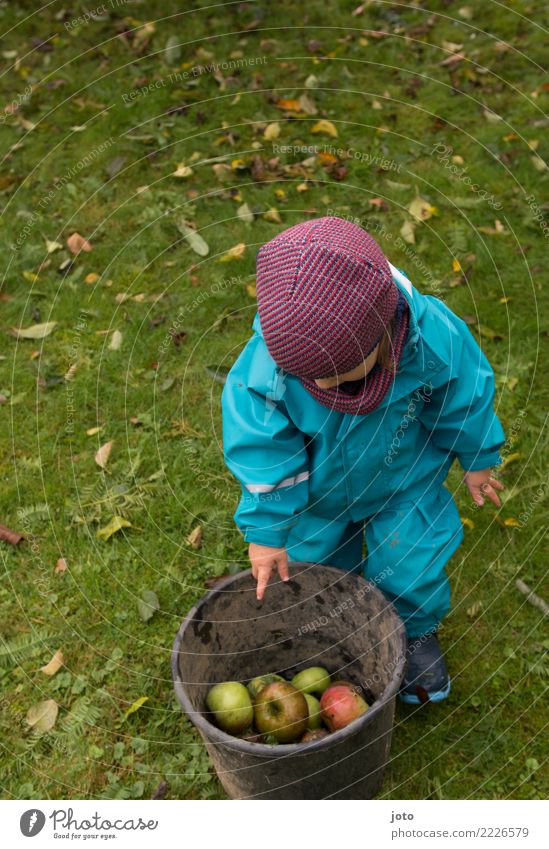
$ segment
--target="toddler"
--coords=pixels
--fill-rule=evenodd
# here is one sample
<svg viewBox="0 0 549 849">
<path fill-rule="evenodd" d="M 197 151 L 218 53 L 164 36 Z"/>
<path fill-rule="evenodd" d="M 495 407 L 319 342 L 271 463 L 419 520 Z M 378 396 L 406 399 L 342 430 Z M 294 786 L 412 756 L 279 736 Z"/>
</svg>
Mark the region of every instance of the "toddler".
<svg viewBox="0 0 549 849">
<path fill-rule="evenodd" d="M 360 226 L 336 217 L 323 217 L 290 227 L 261 247 L 257 257 L 257 313 L 253 325 L 253 335 L 229 372 L 222 398 L 225 463 L 242 484 L 242 497 L 234 518 L 247 543 L 259 600 L 263 598 L 270 576 L 277 572 L 282 580 L 288 580 L 288 561 L 308 561 L 362 572 L 393 602 L 405 624 L 408 641 L 407 668 L 399 696 L 407 703 L 444 700 L 450 691 L 450 676 L 435 632 L 451 604 L 445 566 L 464 538 L 456 504 L 444 483 L 454 459 L 462 466 L 466 486 L 478 507 L 488 498 L 498 507 L 502 484 L 491 476 L 491 468 L 501 462 L 499 450 L 506 438 L 493 408 L 495 375 L 466 325 L 440 299 L 419 293 L 402 271 L 390 264 L 375 240 Z"/>
</svg>

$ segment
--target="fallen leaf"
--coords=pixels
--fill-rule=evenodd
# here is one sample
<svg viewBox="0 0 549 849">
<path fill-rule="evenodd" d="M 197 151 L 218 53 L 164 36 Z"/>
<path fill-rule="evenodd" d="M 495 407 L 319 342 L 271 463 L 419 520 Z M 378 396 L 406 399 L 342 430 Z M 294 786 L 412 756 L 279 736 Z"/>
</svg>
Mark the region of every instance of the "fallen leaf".
<svg viewBox="0 0 549 849">
<path fill-rule="evenodd" d="M 173 176 L 179 178 L 186 178 L 190 176 L 194 173 L 191 167 L 183 163 L 179 163 L 176 168 L 172 175 Z"/>
<path fill-rule="evenodd" d="M 309 115 L 316 115 L 318 112 L 316 105 L 308 93 L 305 92 L 300 96 L 299 101 L 302 111 Z"/>
<path fill-rule="evenodd" d="M 284 110 L 300 112 L 302 107 L 298 99 L 281 99 L 275 104 L 277 108 Z"/>
<path fill-rule="evenodd" d="M 252 284 L 247 284 L 246 286 L 246 290 L 249 296 L 253 298 L 257 298 L 257 292 L 256 285 Z"/>
<path fill-rule="evenodd" d="M 209 246 L 199 233 L 187 225 L 181 220 L 176 226 L 194 252 L 201 256 L 206 256 L 209 252 Z"/>
<path fill-rule="evenodd" d="M 248 204 L 244 202 L 237 210 L 237 215 L 240 219 L 246 223 L 252 223 L 254 219 L 254 216 Z"/>
<path fill-rule="evenodd" d="M 483 607 L 483 601 L 477 601 L 472 604 L 467 610 L 467 616 L 472 619 L 477 617 L 481 611 Z"/>
<path fill-rule="evenodd" d="M 144 590 L 140 599 L 138 599 L 138 609 L 140 617 L 144 621 L 148 621 L 160 607 L 160 603 L 158 597 L 154 591 L 150 590 Z"/>
<path fill-rule="evenodd" d="M 111 340 L 108 346 L 110 350 L 119 350 L 121 346 L 123 336 L 119 330 L 114 330 L 111 336 Z"/>
<path fill-rule="evenodd" d="M 127 156 L 120 155 L 115 157 L 105 166 L 105 171 L 111 180 L 122 169 L 125 164 L 127 160 Z"/>
<path fill-rule="evenodd" d="M 202 542 L 202 530 L 200 526 L 196 526 L 189 534 L 186 539 L 186 543 L 195 549 L 200 549 Z"/>
<path fill-rule="evenodd" d="M 245 243 L 238 243 L 238 244 L 229 249 L 224 255 L 218 258 L 217 262 L 227 262 L 241 259 L 245 253 L 246 245 Z"/>
<path fill-rule="evenodd" d="M 103 444 L 98 450 L 95 455 L 95 462 L 101 467 L 99 468 L 105 469 L 107 463 L 113 446 L 113 442 L 112 440 Z"/>
<path fill-rule="evenodd" d="M 68 566 L 67 562 L 65 558 L 59 558 L 56 563 L 54 570 L 55 573 L 63 573 L 67 571 Z"/>
<path fill-rule="evenodd" d="M 470 529 L 474 529 L 475 525 L 473 521 L 471 519 L 467 518 L 461 518 L 462 525 L 463 525 Z"/>
<path fill-rule="evenodd" d="M 274 122 L 267 125 L 264 132 L 264 136 L 265 140 L 270 141 L 274 140 L 279 137 L 280 131 L 280 126 L 278 122 Z"/>
<path fill-rule="evenodd" d="M 548 166 L 546 162 L 540 157 L 540 156 L 536 155 L 531 157 L 532 164 L 533 164 L 535 169 L 539 172 L 543 172 L 543 171 L 547 170 Z"/>
<path fill-rule="evenodd" d="M 463 60 L 465 57 L 465 52 L 458 52 L 452 54 L 439 63 L 441 67 L 445 67 L 452 66 Z"/>
<path fill-rule="evenodd" d="M 91 244 L 83 237 L 79 234 L 75 232 L 67 239 L 67 246 L 71 252 L 76 255 L 83 251 L 88 252 L 92 250 Z"/>
<path fill-rule="evenodd" d="M 138 711 L 146 701 L 150 698 L 146 696 L 142 696 L 132 703 L 132 704 L 124 713 L 124 717 L 127 718 L 132 714 Z"/>
<path fill-rule="evenodd" d="M 55 675 L 58 670 L 63 666 L 64 662 L 64 658 L 61 649 L 58 649 L 55 653 L 49 662 L 44 666 L 40 668 L 40 671 L 49 676 Z"/>
<path fill-rule="evenodd" d="M 84 278 L 84 282 L 87 284 L 94 284 L 99 279 L 100 275 L 96 273 L 92 272 L 91 272 Z"/>
<path fill-rule="evenodd" d="M 62 249 L 63 245 L 60 243 L 56 241 L 51 241 L 47 239 L 46 240 L 46 249 L 48 254 L 50 254 L 58 250 Z"/>
<path fill-rule="evenodd" d="M 97 427 L 93 427 L 86 430 L 86 435 L 91 436 L 96 434 L 100 432 L 103 428 L 103 426 L 95 426 Z"/>
<path fill-rule="evenodd" d="M 322 119 L 317 122 L 314 125 L 311 129 L 311 134 L 322 134 L 327 135 L 334 138 L 338 137 L 338 133 L 337 129 L 333 123 L 325 119 Z"/>
<path fill-rule="evenodd" d="M 407 219 L 403 224 L 400 230 L 400 234 L 405 242 L 411 244 L 415 244 L 415 223 Z"/>
<path fill-rule="evenodd" d="M 427 200 L 423 198 L 417 192 L 416 196 L 409 205 L 408 210 L 413 217 L 418 221 L 423 221 L 428 219 L 437 211 L 436 207 L 432 206 Z"/>
<path fill-rule="evenodd" d="M 503 335 L 493 330 L 487 326 L 482 324 L 478 324 L 476 328 L 480 336 L 485 338 L 491 341 L 500 341 L 504 338 Z"/>
<path fill-rule="evenodd" d="M 55 724 L 58 714 L 58 705 L 54 700 L 50 699 L 39 702 L 28 710 L 26 717 L 26 721 L 34 730 L 44 732 L 51 730 Z"/>
<path fill-rule="evenodd" d="M 520 452 L 515 452 L 507 455 L 504 459 L 502 463 L 499 467 L 500 471 L 502 471 L 510 465 L 522 459 L 524 455 Z"/>
<path fill-rule="evenodd" d="M 25 538 L 24 535 L 12 530 L 5 526 L 0 525 L 0 540 L 5 541 L 12 545 L 16 545 Z"/>
<path fill-rule="evenodd" d="M 273 223 L 281 223 L 282 221 L 279 211 L 275 207 L 271 207 L 262 217 L 266 220 Z"/>
<path fill-rule="evenodd" d="M 111 536 L 119 531 L 123 528 L 132 527 L 131 523 L 127 520 L 120 516 L 114 516 L 106 526 L 97 530 L 96 536 L 104 540 L 108 540 Z"/>
<path fill-rule="evenodd" d="M 488 123 L 492 123 L 494 124 L 499 122 L 504 119 L 499 115 L 491 110 L 483 109 L 483 114 Z"/>
<path fill-rule="evenodd" d="M 33 325 L 27 328 L 11 328 L 11 334 L 17 338 L 30 339 L 35 340 L 44 338 L 51 334 L 51 333 L 58 323 L 54 321 L 43 323 Z"/>
<path fill-rule="evenodd" d="M 505 527 L 520 527 L 521 523 L 516 519 L 512 517 L 505 518 L 503 523 Z"/>
</svg>

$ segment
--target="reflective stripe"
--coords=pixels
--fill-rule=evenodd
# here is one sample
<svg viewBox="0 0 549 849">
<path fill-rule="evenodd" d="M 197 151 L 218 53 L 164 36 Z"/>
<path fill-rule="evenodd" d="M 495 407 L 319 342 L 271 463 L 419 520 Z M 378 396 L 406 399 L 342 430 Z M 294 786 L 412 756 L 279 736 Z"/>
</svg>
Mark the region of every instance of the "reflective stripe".
<svg viewBox="0 0 549 849">
<path fill-rule="evenodd" d="M 282 482 L 276 485 L 264 484 L 246 484 L 245 487 L 250 493 L 267 493 L 280 488 L 292 486 L 308 480 L 310 474 L 308 470 L 295 476 L 284 479 Z"/>
<path fill-rule="evenodd" d="M 389 262 L 389 266 L 392 273 L 393 278 L 399 282 L 407 291 L 412 296 L 412 285 L 408 278 L 394 266 Z"/>
</svg>

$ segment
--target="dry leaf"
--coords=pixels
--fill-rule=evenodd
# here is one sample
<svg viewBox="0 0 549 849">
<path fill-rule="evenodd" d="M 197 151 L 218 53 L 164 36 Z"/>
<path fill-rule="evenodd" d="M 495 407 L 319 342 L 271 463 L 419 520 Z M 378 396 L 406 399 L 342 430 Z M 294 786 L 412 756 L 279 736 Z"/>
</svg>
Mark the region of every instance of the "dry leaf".
<svg viewBox="0 0 549 849">
<path fill-rule="evenodd" d="M 192 167 L 188 166 L 183 163 L 179 163 L 176 168 L 172 175 L 173 176 L 179 178 L 186 178 L 190 176 L 194 173 Z"/>
<path fill-rule="evenodd" d="M 513 463 L 523 459 L 523 454 L 520 452 L 515 452 L 506 456 L 503 461 L 499 468 L 501 472 L 506 468 Z"/>
<path fill-rule="evenodd" d="M 30 708 L 27 713 L 26 718 L 27 723 L 35 730 L 43 732 L 51 730 L 55 724 L 58 714 L 58 705 L 54 700 L 50 699 L 40 702 Z"/>
<path fill-rule="evenodd" d="M 218 258 L 217 262 L 227 262 L 241 259 L 244 255 L 246 247 L 245 243 L 239 243 L 230 249 L 222 256 Z"/>
<path fill-rule="evenodd" d="M 271 207 L 265 214 L 264 212 L 263 218 L 268 221 L 272 223 L 281 223 L 282 221 L 279 211 L 275 207 Z"/>
<path fill-rule="evenodd" d="M 111 440 L 102 445 L 98 450 L 95 455 L 95 462 L 103 469 L 105 469 L 107 463 L 113 446 L 113 441 Z"/>
<path fill-rule="evenodd" d="M 96 273 L 90 272 L 84 279 L 85 283 L 88 284 L 92 284 L 96 282 L 99 279 L 100 275 Z"/>
<path fill-rule="evenodd" d="M 483 601 L 478 601 L 473 603 L 467 610 L 467 616 L 472 619 L 476 617 L 481 611 L 483 607 Z"/>
<path fill-rule="evenodd" d="M 244 202 L 237 210 L 237 215 L 240 219 L 246 223 L 252 223 L 254 219 L 254 216 L 248 204 Z"/>
<path fill-rule="evenodd" d="M 62 249 L 63 245 L 60 243 L 55 241 L 51 241 L 46 239 L 46 245 L 47 253 L 50 254 L 58 250 Z"/>
<path fill-rule="evenodd" d="M 92 250 L 91 244 L 83 237 L 79 234 L 75 232 L 67 239 L 67 246 L 72 253 L 76 255 L 83 251 L 88 252 Z"/>
<path fill-rule="evenodd" d="M 418 221 L 423 221 L 428 219 L 438 210 L 427 201 L 418 194 L 416 196 L 409 205 L 408 210 L 413 217 Z"/>
<path fill-rule="evenodd" d="M 121 346 L 123 336 L 119 330 L 115 330 L 112 334 L 110 342 L 108 346 L 110 350 L 119 350 Z"/>
<path fill-rule="evenodd" d="M 49 676 L 55 675 L 59 669 L 63 666 L 64 662 L 64 657 L 60 648 L 55 653 L 49 662 L 44 666 L 40 668 L 40 671 Z"/>
<path fill-rule="evenodd" d="M 275 105 L 278 109 L 300 112 L 302 107 L 299 100 L 293 99 L 279 99 Z"/>
<path fill-rule="evenodd" d="M 474 522 L 471 519 L 467 518 L 461 518 L 462 525 L 463 525 L 472 530 L 475 526 Z"/>
<path fill-rule="evenodd" d="M 86 430 L 86 435 L 91 436 L 96 434 L 100 432 L 103 428 L 103 426 L 95 426 L 97 427 L 93 427 Z"/>
<path fill-rule="evenodd" d="M 278 122 L 274 122 L 267 125 L 264 132 L 264 136 L 265 140 L 271 141 L 277 139 L 280 133 L 280 126 Z"/>
<path fill-rule="evenodd" d="M 12 327 L 11 334 L 17 338 L 37 340 L 49 336 L 57 324 L 56 320 L 51 322 L 41 323 L 33 325 L 27 328 L 18 328 Z"/>
<path fill-rule="evenodd" d="M 202 530 L 200 526 L 196 526 L 189 534 L 186 539 L 186 543 L 195 549 L 200 549 L 202 542 Z"/>
<path fill-rule="evenodd" d="M 5 541 L 12 545 L 17 545 L 21 540 L 25 538 L 24 535 L 20 534 L 19 532 L 13 531 L 6 526 L 0 525 L 0 540 Z"/>
<path fill-rule="evenodd" d="M 316 134 L 322 134 L 327 135 L 334 138 L 338 137 L 338 132 L 334 124 L 330 121 L 323 119 L 317 121 L 311 129 L 311 133 Z"/>
<path fill-rule="evenodd" d="M 209 252 L 209 247 L 201 235 L 182 221 L 177 224 L 178 229 L 194 252 L 201 256 L 206 256 Z"/>
<path fill-rule="evenodd" d="M 63 573 L 67 570 L 68 566 L 67 562 L 65 558 L 59 558 L 56 563 L 54 570 L 55 573 Z"/>
<path fill-rule="evenodd" d="M 415 223 L 407 219 L 403 224 L 400 230 L 400 234 L 403 240 L 407 243 L 411 244 L 415 244 Z"/>
</svg>

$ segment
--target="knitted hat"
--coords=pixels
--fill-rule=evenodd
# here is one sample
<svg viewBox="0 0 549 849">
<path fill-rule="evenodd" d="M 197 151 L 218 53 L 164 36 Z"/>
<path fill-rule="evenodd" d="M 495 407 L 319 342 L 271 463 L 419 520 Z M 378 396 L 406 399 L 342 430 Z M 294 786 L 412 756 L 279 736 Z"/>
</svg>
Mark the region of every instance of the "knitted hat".
<svg viewBox="0 0 549 849">
<path fill-rule="evenodd" d="M 308 379 L 323 378 L 345 373 L 359 366 L 380 340 L 387 325 L 395 313 L 399 297 L 387 260 L 377 242 L 358 225 L 337 217 L 322 217 L 290 227 L 261 247 L 258 253 L 256 282 L 258 309 L 263 335 L 268 349 L 277 365 L 292 374 Z"/>
</svg>

